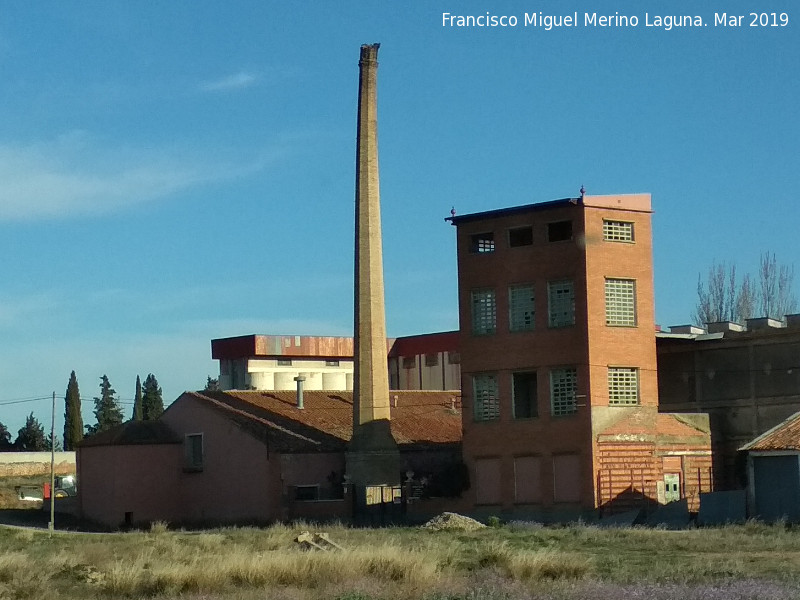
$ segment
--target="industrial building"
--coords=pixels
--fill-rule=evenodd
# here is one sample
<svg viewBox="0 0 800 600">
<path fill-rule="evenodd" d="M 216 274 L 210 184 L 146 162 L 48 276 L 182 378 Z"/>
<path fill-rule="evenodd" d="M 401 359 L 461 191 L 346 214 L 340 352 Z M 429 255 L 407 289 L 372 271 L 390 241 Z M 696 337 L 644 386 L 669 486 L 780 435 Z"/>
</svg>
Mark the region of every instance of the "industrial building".
<svg viewBox="0 0 800 600">
<path fill-rule="evenodd" d="M 712 474 L 707 416 L 659 415 L 654 314 L 650 198 L 649 194 L 573 198 L 453 217 L 457 242 L 463 417 L 463 454 L 474 484 L 468 492 L 477 512 L 531 515 L 545 521 L 606 513 L 687 496 L 697 501 L 700 492 L 709 491 Z"/>
</svg>

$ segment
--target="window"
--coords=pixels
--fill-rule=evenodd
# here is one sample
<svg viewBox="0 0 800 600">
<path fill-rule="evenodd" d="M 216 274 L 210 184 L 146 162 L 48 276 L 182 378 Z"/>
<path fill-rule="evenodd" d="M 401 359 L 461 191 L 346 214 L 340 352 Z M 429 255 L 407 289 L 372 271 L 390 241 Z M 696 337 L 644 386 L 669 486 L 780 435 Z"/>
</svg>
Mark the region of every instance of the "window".
<svg viewBox="0 0 800 600">
<path fill-rule="evenodd" d="M 513 392 L 513 415 L 515 419 L 522 419 L 538 417 L 537 394 L 537 374 L 534 372 L 521 372 L 512 374 Z"/>
<path fill-rule="evenodd" d="M 415 356 L 411 356 L 409 357 L 403 357 L 402 360 L 402 364 L 404 369 L 411 369 L 416 368 L 416 358 Z"/>
<path fill-rule="evenodd" d="M 623 279 L 605 279 L 606 324 L 609 326 L 636 326 L 636 289 L 635 280 Z"/>
<path fill-rule="evenodd" d="M 609 220 L 603 220 L 603 238 L 605 241 L 632 242 L 634 241 L 634 231 L 632 222 L 615 221 Z"/>
<path fill-rule="evenodd" d="M 473 376 L 474 398 L 474 417 L 476 421 L 495 420 L 499 418 L 499 406 L 497 376 L 494 374 L 481 374 Z"/>
<path fill-rule="evenodd" d="M 439 362 L 439 358 L 438 353 L 433 353 L 429 354 L 425 354 L 425 365 L 428 367 L 438 366 Z"/>
<path fill-rule="evenodd" d="M 548 223 L 548 241 L 550 242 L 567 241 L 572 239 L 572 221 L 562 221 L 556 222 Z"/>
<path fill-rule="evenodd" d="M 575 306 L 574 285 L 572 281 L 560 281 L 548 283 L 548 309 L 549 307 L 548 321 L 550 327 L 561 327 L 570 326 L 575 324 Z"/>
<path fill-rule="evenodd" d="M 325 366 L 328 367 L 336 367 L 340 366 L 340 361 L 338 360 L 326 360 L 325 362 Z"/>
<path fill-rule="evenodd" d="M 290 359 L 278 359 L 277 362 L 277 366 L 292 366 L 292 360 Z"/>
<path fill-rule="evenodd" d="M 474 234 L 470 236 L 470 245 L 469 249 L 470 253 L 489 253 L 494 252 L 495 248 L 494 236 L 493 232 Z"/>
<path fill-rule="evenodd" d="M 301 485 L 299 486 L 295 486 L 295 501 L 307 502 L 310 501 L 317 501 L 319 498 L 319 485 Z"/>
<path fill-rule="evenodd" d="M 452 365 L 456 365 L 461 363 L 461 361 L 460 352 L 454 352 L 450 351 L 452 352 L 448 352 L 448 363 Z"/>
<path fill-rule="evenodd" d="M 534 311 L 535 307 L 534 290 L 534 285 L 521 285 L 509 287 L 509 325 L 510 331 L 528 331 L 534 329 Z"/>
<path fill-rule="evenodd" d="M 508 230 L 509 247 L 515 247 L 528 246 L 533 244 L 533 230 L 531 226 L 527 226 L 525 227 L 514 228 Z"/>
<path fill-rule="evenodd" d="M 542 498 L 541 473 L 541 457 L 537 456 L 514 457 L 515 497 L 515 502 L 520 503 L 540 503 Z"/>
<path fill-rule="evenodd" d="M 203 470 L 203 433 L 197 434 L 187 434 L 184 439 L 185 471 L 194 471 L 198 472 Z"/>
<path fill-rule="evenodd" d="M 556 416 L 574 414 L 576 411 L 577 373 L 575 368 L 562 368 L 553 370 L 550 374 L 551 394 L 551 415 Z"/>
<path fill-rule="evenodd" d="M 491 504 L 500 504 L 502 501 L 501 493 L 500 458 L 480 458 L 475 460 L 476 503 L 480 505 Z"/>
<path fill-rule="evenodd" d="M 608 367 L 608 383 L 609 405 L 639 405 L 639 392 L 638 369 L 626 367 Z"/>
<path fill-rule="evenodd" d="M 472 308 L 472 328 L 474 334 L 491 334 L 495 332 L 496 328 L 496 302 L 494 290 L 475 290 L 471 292 Z"/>
</svg>

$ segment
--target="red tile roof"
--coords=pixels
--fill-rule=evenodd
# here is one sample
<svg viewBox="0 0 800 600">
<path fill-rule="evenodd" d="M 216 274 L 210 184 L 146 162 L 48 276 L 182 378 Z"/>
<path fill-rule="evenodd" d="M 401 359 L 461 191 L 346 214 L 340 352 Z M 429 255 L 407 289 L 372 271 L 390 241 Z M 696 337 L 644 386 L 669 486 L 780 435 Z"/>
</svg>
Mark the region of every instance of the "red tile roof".
<svg viewBox="0 0 800 600">
<path fill-rule="evenodd" d="M 154 421 L 129 421 L 102 432 L 93 435 L 79 442 L 81 447 L 153 444 L 173 444 L 182 443 L 181 438 L 164 422 L 156 420 Z"/>
<path fill-rule="evenodd" d="M 341 451 L 351 438 L 353 417 L 352 392 L 304 391 L 304 409 L 297 409 L 295 391 L 230 391 L 225 392 L 188 392 L 178 399 L 188 396 L 225 413 L 228 417 L 249 428 L 255 434 L 265 434 L 274 448 L 286 451 Z M 400 448 L 457 444 L 461 442 L 460 391 L 414 391 L 390 391 L 393 404 L 391 411 L 391 431 Z"/>
<path fill-rule="evenodd" d="M 680 415 L 671 413 L 648 413 L 638 411 L 625 418 L 621 419 L 603 431 L 600 435 L 607 436 L 632 435 L 652 435 L 676 437 L 689 437 L 708 434 L 707 430 L 703 431 L 681 420 Z"/>
<path fill-rule="evenodd" d="M 797 412 L 775 427 L 769 430 L 749 443 L 743 446 L 740 450 L 758 451 L 785 450 L 800 450 L 800 412 Z"/>
</svg>

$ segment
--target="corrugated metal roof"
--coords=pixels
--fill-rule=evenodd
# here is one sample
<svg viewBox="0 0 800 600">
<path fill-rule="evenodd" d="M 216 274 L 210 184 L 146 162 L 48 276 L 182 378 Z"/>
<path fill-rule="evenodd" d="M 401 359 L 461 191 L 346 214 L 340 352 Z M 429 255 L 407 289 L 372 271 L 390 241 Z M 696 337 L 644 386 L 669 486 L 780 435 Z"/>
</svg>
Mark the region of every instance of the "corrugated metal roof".
<svg viewBox="0 0 800 600">
<path fill-rule="evenodd" d="M 229 391 L 225 392 L 188 392 L 184 394 L 226 413 L 228 417 L 249 428 L 254 434 L 267 436 L 272 447 L 288 452 L 342 450 L 351 437 L 353 418 L 352 392 L 304 391 L 304 409 L 297 409 L 295 391 Z M 418 391 L 404 390 L 390 392 L 390 398 L 397 403 L 391 407 L 391 432 L 399 445 L 429 446 L 461 443 L 460 391 Z M 451 408 L 454 400 L 456 409 Z"/>
<path fill-rule="evenodd" d="M 761 451 L 800 450 L 800 412 L 797 412 L 779 424 L 740 448 L 740 450 Z"/>
</svg>

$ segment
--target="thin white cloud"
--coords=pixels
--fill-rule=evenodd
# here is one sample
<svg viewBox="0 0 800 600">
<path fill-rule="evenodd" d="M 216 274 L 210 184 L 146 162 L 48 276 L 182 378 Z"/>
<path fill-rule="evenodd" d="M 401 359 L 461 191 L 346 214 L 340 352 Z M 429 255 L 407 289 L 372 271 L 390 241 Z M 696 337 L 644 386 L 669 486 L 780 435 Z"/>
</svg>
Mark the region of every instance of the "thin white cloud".
<svg viewBox="0 0 800 600">
<path fill-rule="evenodd" d="M 255 83 L 257 79 L 256 75 L 242 71 L 219 79 L 204 82 L 200 84 L 200 90 L 207 92 L 214 92 L 241 89 L 249 87 Z"/>
<path fill-rule="evenodd" d="M 203 184 L 233 178 L 259 170 L 273 158 L 269 154 L 252 160 L 225 163 L 216 159 L 200 157 L 180 149 L 142 149 L 121 147 L 113 148 L 106 147 L 82 132 L 73 132 L 51 141 L 24 145 L 0 142 L 0 221 L 17 221 L 47 218 L 60 218 L 108 213 L 155 200 Z"/>
</svg>

